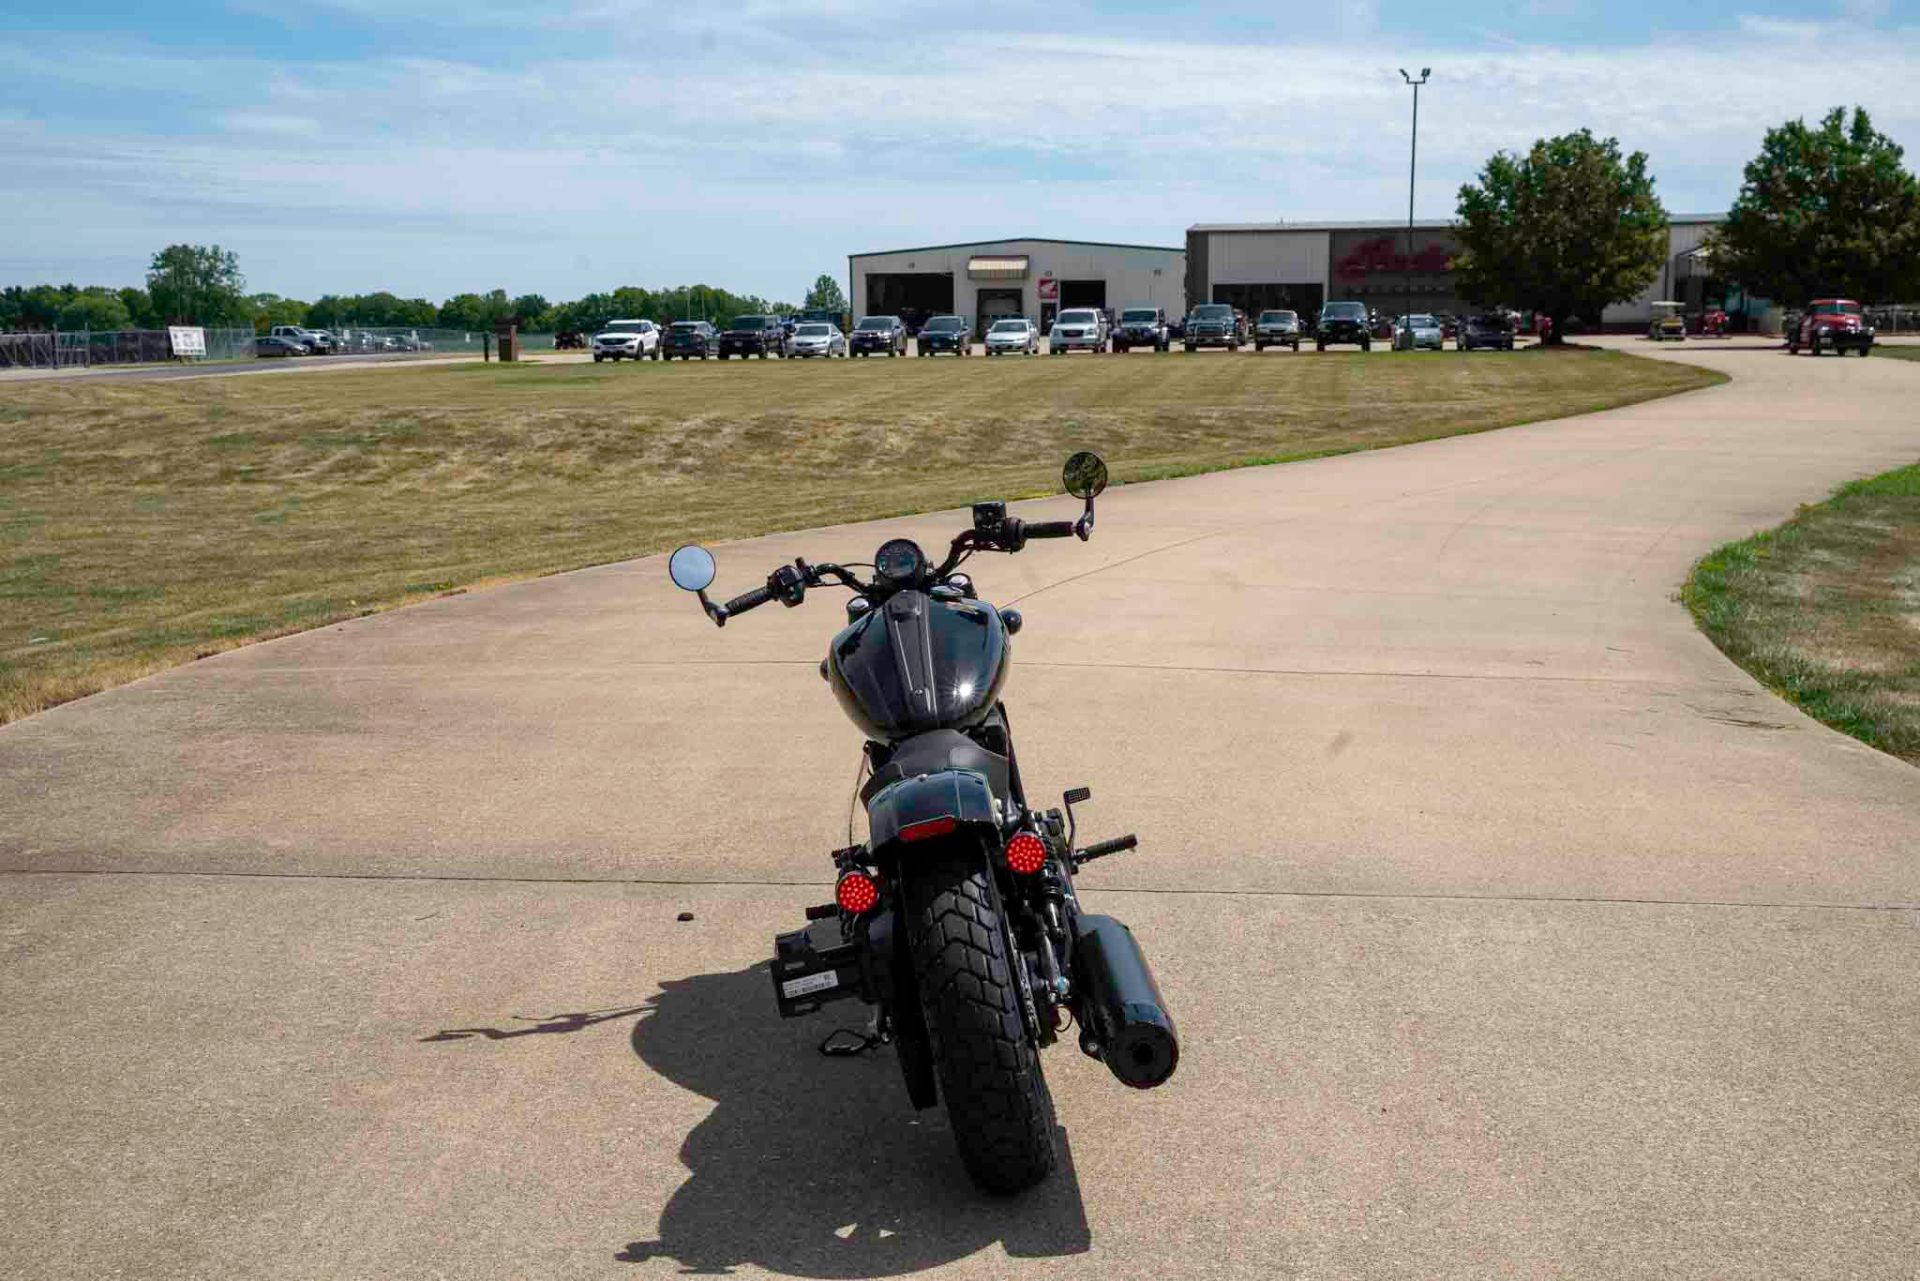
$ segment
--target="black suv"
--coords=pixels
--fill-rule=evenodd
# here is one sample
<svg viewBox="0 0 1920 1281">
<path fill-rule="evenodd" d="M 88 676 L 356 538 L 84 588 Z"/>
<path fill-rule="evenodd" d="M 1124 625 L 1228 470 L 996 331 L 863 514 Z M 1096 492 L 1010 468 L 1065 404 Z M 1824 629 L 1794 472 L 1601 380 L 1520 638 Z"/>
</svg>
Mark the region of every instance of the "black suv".
<svg viewBox="0 0 1920 1281">
<path fill-rule="evenodd" d="M 1335 343 L 1359 345 L 1363 350 L 1370 351 L 1372 339 L 1367 306 L 1358 302 L 1335 301 L 1326 303 L 1322 308 L 1315 328 L 1315 350 L 1324 351 L 1327 346 Z"/>
<path fill-rule="evenodd" d="M 1171 338 L 1164 310 L 1156 308 L 1129 308 L 1122 311 L 1119 321 L 1112 334 L 1112 347 L 1116 353 L 1125 353 L 1133 347 L 1149 347 L 1158 352 L 1169 351 Z"/>
<path fill-rule="evenodd" d="M 719 332 L 707 321 L 679 321 L 671 324 L 664 335 L 658 349 L 661 358 L 668 360 L 678 357 L 682 359 L 706 359 L 710 356 L 719 354 Z"/>
<path fill-rule="evenodd" d="M 859 320 L 850 338 L 850 354 L 863 357 L 882 352 L 891 357 L 905 355 L 907 339 L 906 329 L 900 318 L 895 316 L 867 316 Z"/>
<path fill-rule="evenodd" d="M 947 351 L 963 357 L 970 354 L 972 335 L 965 318 L 957 315 L 937 315 L 928 319 L 918 333 L 918 355 L 929 356 L 942 351 Z"/>
<path fill-rule="evenodd" d="M 1206 346 L 1217 346 L 1237 351 L 1241 344 L 1241 332 L 1235 309 L 1228 304 L 1208 303 L 1194 306 L 1185 320 L 1183 345 L 1186 352 L 1192 352 Z"/>
<path fill-rule="evenodd" d="M 784 357 L 786 353 L 786 332 L 779 317 L 765 315 L 746 315 L 736 317 L 720 336 L 718 357 L 724 360 L 735 354 L 745 357 L 756 355 L 764 359 L 770 354 Z"/>
</svg>

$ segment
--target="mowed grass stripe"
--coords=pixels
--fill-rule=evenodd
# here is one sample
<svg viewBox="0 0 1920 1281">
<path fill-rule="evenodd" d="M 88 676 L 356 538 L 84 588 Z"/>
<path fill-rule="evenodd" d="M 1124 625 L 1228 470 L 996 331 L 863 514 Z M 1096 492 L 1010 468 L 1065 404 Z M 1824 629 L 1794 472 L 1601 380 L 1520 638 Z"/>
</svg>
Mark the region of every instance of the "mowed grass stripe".
<svg viewBox="0 0 1920 1281">
<path fill-rule="evenodd" d="M 0 386 L 0 719 L 11 719 L 221 649 L 465 587 L 644 555 L 693 539 L 720 539 L 1054 492 L 1060 460 L 1079 447 L 1100 450 L 1123 482 L 1405 443 L 1632 403 L 1717 382 L 1708 372 L 1604 351 L 1497 354 L 1157 355 L 722 363 L 469 365 L 153 383 L 25 383 Z"/>
</svg>

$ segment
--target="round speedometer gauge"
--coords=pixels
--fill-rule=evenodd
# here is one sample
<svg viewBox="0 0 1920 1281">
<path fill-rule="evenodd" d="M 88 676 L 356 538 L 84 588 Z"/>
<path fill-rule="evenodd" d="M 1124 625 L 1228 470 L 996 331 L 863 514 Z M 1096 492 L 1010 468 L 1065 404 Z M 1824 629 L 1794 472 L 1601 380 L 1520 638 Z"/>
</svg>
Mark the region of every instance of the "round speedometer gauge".
<svg viewBox="0 0 1920 1281">
<path fill-rule="evenodd" d="M 928 568 L 926 556 L 917 544 L 907 539 L 895 539 L 886 543 L 875 553 L 874 562 L 877 576 L 895 587 L 914 585 L 924 576 Z"/>
</svg>

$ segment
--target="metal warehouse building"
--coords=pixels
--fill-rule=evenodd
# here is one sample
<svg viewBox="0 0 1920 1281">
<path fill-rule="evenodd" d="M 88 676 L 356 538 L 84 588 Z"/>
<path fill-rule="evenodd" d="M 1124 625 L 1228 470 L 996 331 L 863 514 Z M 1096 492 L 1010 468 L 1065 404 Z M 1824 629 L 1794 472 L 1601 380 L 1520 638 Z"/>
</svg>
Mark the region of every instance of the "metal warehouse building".
<svg viewBox="0 0 1920 1281">
<path fill-rule="evenodd" d="M 1311 316 L 1327 300 L 1359 300 L 1389 315 L 1428 312 L 1468 313 L 1475 309 L 1455 294 L 1452 261 L 1459 248 L 1448 221 L 1414 222 L 1410 250 L 1407 223 L 1365 222 L 1229 224 L 1197 224 L 1187 231 L 1187 302 L 1228 302 L 1251 314 L 1268 307 L 1287 307 Z M 1713 279 L 1699 250 L 1708 229 L 1724 220 L 1720 214 L 1672 217 L 1668 259 L 1659 279 L 1636 301 L 1608 308 L 1600 321 L 1608 327 L 1642 327 L 1651 319 L 1651 301 L 1670 298 L 1688 303 L 1690 312 L 1721 301 L 1726 288 Z M 1411 282 L 1412 307 L 1406 306 Z"/>
<path fill-rule="evenodd" d="M 978 335 L 996 318 L 1026 316 L 1046 327 L 1062 307 L 1097 307 L 1116 311 L 1131 306 L 1158 306 L 1171 317 L 1182 315 L 1186 302 L 1186 253 L 1178 247 L 1019 238 L 850 255 L 848 299 L 856 315 L 899 315 L 913 328 L 930 315 L 951 313 L 970 317 Z"/>
</svg>

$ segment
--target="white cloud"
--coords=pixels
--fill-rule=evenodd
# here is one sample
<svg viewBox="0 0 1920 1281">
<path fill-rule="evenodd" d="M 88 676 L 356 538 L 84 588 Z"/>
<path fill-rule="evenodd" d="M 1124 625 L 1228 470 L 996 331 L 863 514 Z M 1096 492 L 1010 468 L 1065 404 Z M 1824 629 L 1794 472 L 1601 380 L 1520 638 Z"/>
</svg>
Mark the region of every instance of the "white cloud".
<svg viewBox="0 0 1920 1281">
<path fill-rule="evenodd" d="M 1380 36 L 1283 44 L 1019 31 L 938 38 L 856 29 L 822 43 L 748 25 L 709 49 L 665 31 L 653 43 L 596 39 L 592 58 L 535 56 L 507 71 L 440 57 L 337 64 L 228 60 L 209 76 L 204 64 L 121 50 L 67 50 L 51 75 L 80 89 L 127 77 L 138 86 L 195 85 L 220 132 L 147 134 L 43 121 L 39 131 L 10 131 L 11 250 L 28 245 L 36 263 L 67 244 L 76 261 L 100 261 L 186 236 L 235 246 L 258 286 L 296 295 L 387 287 L 432 295 L 492 285 L 562 297 L 617 282 L 663 283 L 701 276 L 764 293 L 793 294 L 855 250 L 1014 233 L 1176 244 L 1192 221 L 1385 217 L 1405 208 L 1407 95 L 1395 67 L 1434 65 L 1421 101 L 1419 214 L 1450 214 L 1454 190 L 1495 150 L 1585 125 L 1650 154 L 1668 208 L 1685 213 L 1725 208 L 1767 124 L 1859 99 L 1894 136 L 1920 134 L 1920 109 L 1901 88 L 1920 79 L 1920 48 L 1909 42 L 1758 22 L 1722 39 L 1596 50 L 1512 47 L 1434 53 L 1400 50 Z M 0 277 L 16 276 L 26 258 L 0 258 Z M 809 0 L 842 11 L 866 0 Z"/>
</svg>

